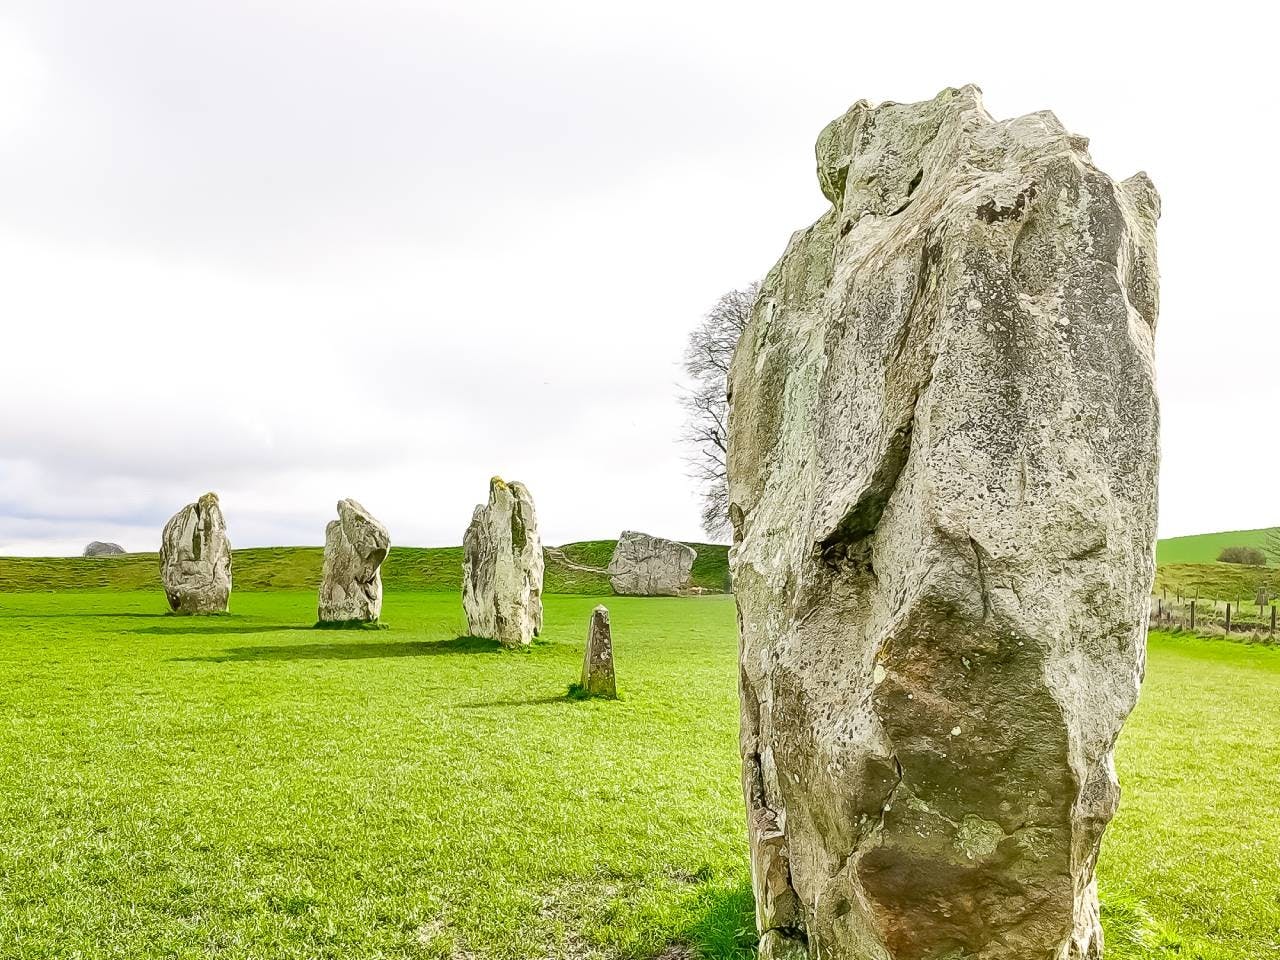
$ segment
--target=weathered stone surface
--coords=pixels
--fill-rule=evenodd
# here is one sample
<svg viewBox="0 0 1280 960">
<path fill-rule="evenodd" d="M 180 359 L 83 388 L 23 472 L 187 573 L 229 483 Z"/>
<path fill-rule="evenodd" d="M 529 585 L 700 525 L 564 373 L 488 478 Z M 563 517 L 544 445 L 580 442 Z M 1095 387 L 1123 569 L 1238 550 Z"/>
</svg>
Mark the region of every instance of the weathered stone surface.
<svg viewBox="0 0 1280 960">
<path fill-rule="evenodd" d="M 616 687 L 609 612 L 605 606 L 599 605 L 593 609 L 589 625 L 582 674 L 580 683 L 583 693 L 589 696 L 616 698 Z"/>
<path fill-rule="evenodd" d="M 1154 570 L 1158 418 L 1152 367 L 1157 304 L 1155 233 L 1159 198 L 1144 173 L 1117 184 L 1092 165 L 1085 144 L 1046 112 L 995 123 L 968 86 L 920 104 L 856 105 L 822 132 L 817 145 L 819 181 L 832 206 L 812 227 L 797 233 L 768 277 L 732 364 L 729 462 L 734 580 L 741 625 L 742 753 L 757 911 L 765 956 L 803 953 L 826 960 L 1078 960 L 1102 953 L 1094 870 L 1101 836 L 1119 801 L 1111 748 L 1137 697 L 1143 668 L 1146 608 Z"/>
<path fill-rule="evenodd" d="M 471 635 L 496 639 L 506 647 L 526 647 L 541 630 L 544 559 L 533 500 L 526 487 L 518 482 L 508 483 L 496 477 L 491 480 L 488 503 L 477 506 L 464 538 L 463 602 Z"/>
<path fill-rule="evenodd" d="M 92 541 L 84 548 L 83 557 L 96 557 L 122 555 L 126 552 L 123 547 L 118 544 L 111 542 Z"/>
<path fill-rule="evenodd" d="M 231 546 L 226 534 L 226 526 L 216 493 L 206 493 L 196 502 L 183 507 L 166 523 L 162 535 L 160 558 L 162 581 L 172 611 L 183 614 L 205 614 L 226 612 L 232 585 L 231 566 Z"/>
<path fill-rule="evenodd" d="M 388 530 L 358 502 L 348 498 L 337 503 L 338 518 L 327 525 L 321 585 L 319 591 L 318 618 L 321 623 L 372 622 L 379 619 L 382 600 L 382 585 L 379 568 L 388 554 L 390 543 Z"/>
<path fill-rule="evenodd" d="M 678 595 L 688 589 L 693 562 L 696 558 L 696 551 L 685 544 L 633 531 L 624 531 L 618 541 L 609 564 L 608 571 L 613 590 L 616 594 L 649 596 Z"/>
</svg>

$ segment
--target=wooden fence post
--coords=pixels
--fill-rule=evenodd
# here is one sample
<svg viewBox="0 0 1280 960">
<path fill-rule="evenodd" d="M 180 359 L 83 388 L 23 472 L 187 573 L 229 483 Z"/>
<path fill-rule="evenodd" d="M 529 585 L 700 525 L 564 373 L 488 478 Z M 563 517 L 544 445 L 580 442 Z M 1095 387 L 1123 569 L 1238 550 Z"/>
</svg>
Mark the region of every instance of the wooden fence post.
<svg viewBox="0 0 1280 960">
<path fill-rule="evenodd" d="M 1225 621 L 1225 633 L 1229 633 L 1231 629 L 1231 603 L 1227 602 L 1226 606 Z"/>
<path fill-rule="evenodd" d="M 1196 612 L 1196 600 L 1192 599 L 1190 603 L 1190 630 L 1194 632 L 1195 628 Z"/>
<path fill-rule="evenodd" d="M 1273 640 L 1275 636 L 1277 614 L 1276 606 L 1273 604 L 1270 609 L 1270 636 Z"/>
</svg>

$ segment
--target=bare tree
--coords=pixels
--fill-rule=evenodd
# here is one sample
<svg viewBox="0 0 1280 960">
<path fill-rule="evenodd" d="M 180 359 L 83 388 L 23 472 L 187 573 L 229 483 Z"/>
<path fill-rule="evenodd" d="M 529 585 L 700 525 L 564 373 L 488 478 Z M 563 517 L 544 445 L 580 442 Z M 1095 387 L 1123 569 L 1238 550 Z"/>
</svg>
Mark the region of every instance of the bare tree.
<svg viewBox="0 0 1280 960">
<path fill-rule="evenodd" d="M 759 290 L 758 282 L 743 289 L 730 291 L 722 296 L 690 334 L 684 357 L 684 369 L 692 385 L 682 398 L 687 417 L 682 440 L 691 450 L 688 460 L 690 475 L 699 485 L 702 498 L 702 527 L 711 539 L 722 539 L 728 534 L 727 433 L 727 376 L 734 349 L 748 321 Z"/>
</svg>

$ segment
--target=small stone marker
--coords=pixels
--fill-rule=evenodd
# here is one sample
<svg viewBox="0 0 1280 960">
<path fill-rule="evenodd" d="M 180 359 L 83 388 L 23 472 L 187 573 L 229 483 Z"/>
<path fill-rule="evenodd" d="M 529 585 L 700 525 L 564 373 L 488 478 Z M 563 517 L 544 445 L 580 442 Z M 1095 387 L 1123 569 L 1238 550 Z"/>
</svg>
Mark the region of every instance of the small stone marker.
<svg viewBox="0 0 1280 960">
<path fill-rule="evenodd" d="M 231 570 L 231 549 L 217 495 L 210 492 L 178 511 L 166 524 L 163 530 L 160 557 L 162 580 L 171 611 L 182 614 L 210 614 L 227 612 L 232 583 Z"/>
<path fill-rule="evenodd" d="M 599 605 L 593 609 L 589 625 L 581 681 L 582 694 L 593 697 L 617 698 L 609 612 L 605 606 Z"/>
<path fill-rule="evenodd" d="M 348 498 L 337 502 L 338 519 L 327 524 L 322 579 L 319 593 L 318 620 L 322 623 L 342 623 L 375 622 L 379 618 L 382 599 L 380 568 L 388 553 L 390 544 L 388 530 L 357 501 Z"/>
</svg>

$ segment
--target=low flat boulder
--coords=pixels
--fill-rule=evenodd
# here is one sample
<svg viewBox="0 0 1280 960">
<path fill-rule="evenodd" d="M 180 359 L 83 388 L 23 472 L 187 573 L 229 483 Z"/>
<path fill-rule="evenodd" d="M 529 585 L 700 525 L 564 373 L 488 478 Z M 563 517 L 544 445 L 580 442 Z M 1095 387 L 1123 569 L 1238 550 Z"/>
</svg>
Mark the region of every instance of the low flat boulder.
<svg viewBox="0 0 1280 960">
<path fill-rule="evenodd" d="M 633 531 L 624 531 L 619 539 L 607 569 L 614 592 L 620 595 L 653 596 L 677 596 L 689 590 L 692 566 L 697 555 L 694 549 L 685 544 Z"/>
<path fill-rule="evenodd" d="M 112 542 L 92 541 L 84 548 L 83 557 L 97 557 L 121 555 L 126 553 L 123 547 L 118 544 Z"/>
</svg>

